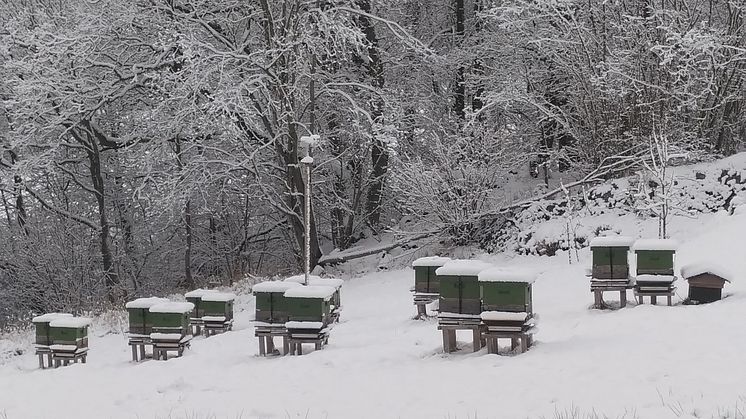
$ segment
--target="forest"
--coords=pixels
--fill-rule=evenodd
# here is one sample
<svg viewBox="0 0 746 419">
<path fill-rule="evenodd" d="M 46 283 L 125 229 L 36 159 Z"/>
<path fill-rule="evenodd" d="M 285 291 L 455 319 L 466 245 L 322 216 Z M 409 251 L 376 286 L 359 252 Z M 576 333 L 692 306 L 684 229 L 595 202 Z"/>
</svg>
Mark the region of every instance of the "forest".
<svg viewBox="0 0 746 419">
<path fill-rule="evenodd" d="M 343 252 L 362 243 L 404 244 L 416 238 L 431 237 L 453 244 L 500 249 L 500 231 L 523 202 L 577 189 L 645 167 L 663 167 L 676 157 L 727 156 L 742 150 L 745 134 L 746 4 L 739 0 L 0 0 L 0 320 L 0 327 L 35 312 L 102 308 L 134 296 L 187 289 L 211 282 L 228 284 L 250 275 L 269 276 L 299 272 L 303 264 L 305 180 L 300 160 L 309 152 L 312 157 L 311 267 L 331 264 L 356 254 Z M 301 139 L 314 135 L 318 140 L 307 149 Z"/>
</svg>

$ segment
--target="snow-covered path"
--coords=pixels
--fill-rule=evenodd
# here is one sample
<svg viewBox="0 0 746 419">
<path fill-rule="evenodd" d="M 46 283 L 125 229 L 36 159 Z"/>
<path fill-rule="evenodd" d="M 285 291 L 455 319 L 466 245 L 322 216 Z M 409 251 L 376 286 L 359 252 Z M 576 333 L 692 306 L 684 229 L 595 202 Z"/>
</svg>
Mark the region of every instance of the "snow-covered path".
<svg viewBox="0 0 746 419">
<path fill-rule="evenodd" d="M 550 418 L 575 410 L 616 417 L 643 418 L 734 417 L 746 404 L 746 331 L 741 324 L 746 312 L 746 254 L 741 243 L 746 232 L 746 214 L 731 216 L 719 214 L 699 223 L 683 224 L 677 230 L 681 239 L 689 237 L 679 252 L 679 263 L 704 259 L 722 262 L 740 278 L 726 290 L 734 295 L 708 306 L 637 306 L 615 311 L 588 310 L 592 299 L 581 264 L 567 265 L 567 256 L 515 258 L 506 263 L 529 266 L 542 272 L 534 288 L 534 306 L 540 317 L 538 342 L 528 353 L 517 356 L 497 356 L 471 352 L 469 344 L 461 342 L 465 350 L 449 355 L 441 354 L 441 340 L 435 321 L 416 321 L 409 291 L 413 276 L 409 270 L 377 273 L 349 280 L 344 284 L 342 322 L 334 328 L 328 348 L 298 357 L 260 358 L 252 326 L 253 298 L 245 295 L 238 298 L 236 331 L 206 339 L 196 339 L 183 358 L 131 364 L 124 334 L 104 334 L 101 327 L 92 330 L 89 363 L 52 370 L 38 370 L 32 351 L 0 365 L 0 417 L 17 418 L 373 418 Z M 678 295 L 685 296 L 687 285 L 680 281 Z"/>
</svg>

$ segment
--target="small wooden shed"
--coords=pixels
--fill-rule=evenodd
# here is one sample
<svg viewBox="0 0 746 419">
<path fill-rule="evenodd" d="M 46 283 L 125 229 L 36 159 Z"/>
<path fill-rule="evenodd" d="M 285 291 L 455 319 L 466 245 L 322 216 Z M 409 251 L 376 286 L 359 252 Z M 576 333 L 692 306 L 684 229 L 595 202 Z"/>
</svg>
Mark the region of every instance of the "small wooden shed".
<svg viewBox="0 0 746 419">
<path fill-rule="evenodd" d="M 59 318 L 72 317 L 72 314 L 64 313 L 47 313 L 33 318 L 31 322 L 35 325 L 36 333 L 36 337 L 35 341 L 36 345 L 44 346 L 48 346 L 52 344 L 52 339 L 50 333 L 50 323 L 51 321 Z"/>
<path fill-rule="evenodd" d="M 128 312 L 129 322 L 129 329 L 128 333 L 131 335 L 150 335 L 152 328 L 152 319 L 148 309 L 154 305 L 168 302 L 168 299 L 156 297 L 148 297 L 146 298 L 139 298 L 126 303 L 125 307 Z"/>
<path fill-rule="evenodd" d="M 682 267 L 681 271 L 682 277 L 688 281 L 689 285 L 688 303 L 697 304 L 709 303 L 722 299 L 722 290 L 726 282 L 731 283 L 732 274 L 720 267 L 715 267 L 704 264 L 691 264 Z"/>
<path fill-rule="evenodd" d="M 636 275 L 665 275 L 669 276 L 674 275 L 674 271 L 675 253 L 678 247 L 678 242 L 668 239 L 640 239 L 634 242 L 634 250 L 636 262 Z"/>
<path fill-rule="evenodd" d="M 494 267 L 481 271 L 478 275 L 482 305 L 482 311 L 522 312 L 532 314 L 532 284 L 535 282 L 536 274 L 526 271 Z"/>
<path fill-rule="evenodd" d="M 624 236 L 604 236 L 591 239 L 590 246 L 592 254 L 592 278 L 599 280 L 620 280 L 629 278 L 629 268 L 628 253 L 634 241 L 632 238 Z"/>
<path fill-rule="evenodd" d="M 439 309 L 441 313 L 451 313 L 460 314 L 479 315 L 482 311 L 478 276 L 480 272 L 494 266 L 486 262 L 475 260 L 453 260 L 436 269 L 436 273 L 439 284 Z"/>
<path fill-rule="evenodd" d="M 294 287 L 303 286 L 297 282 L 277 281 L 267 281 L 256 284 L 251 288 L 256 300 L 256 309 L 255 320 L 261 322 L 271 324 L 283 324 L 288 321 L 288 313 L 286 301 L 284 295 L 285 291 Z"/>
<path fill-rule="evenodd" d="M 412 262 L 412 266 L 414 270 L 415 276 L 414 292 L 418 293 L 435 294 L 439 293 L 439 282 L 436 270 L 452 260 L 446 257 L 431 256 L 419 258 Z"/>
</svg>

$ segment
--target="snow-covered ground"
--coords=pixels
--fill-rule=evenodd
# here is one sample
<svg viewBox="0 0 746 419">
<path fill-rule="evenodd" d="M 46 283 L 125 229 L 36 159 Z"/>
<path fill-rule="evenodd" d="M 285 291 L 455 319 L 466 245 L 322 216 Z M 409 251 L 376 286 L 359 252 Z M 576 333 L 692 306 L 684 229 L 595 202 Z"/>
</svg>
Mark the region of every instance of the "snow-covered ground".
<svg viewBox="0 0 746 419">
<path fill-rule="evenodd" d="M 746 407 L 746 334 L 741 321 L 746 315 L 746 253 L 743 249 L 746 214 L 727 215 L 723 212 L 696 219 L 675 219 L 673 236 L 681 241 L 677 264 L 707 260 L 721 264 L 738 276 L 726 287 L 727 299 L 705 306 L 637 306 L 611 311 L 589 310 L 592 300 L 584 270 L 589 254 L 582 250 L 580 263 L 568 265 L 566 252 L 554 257 L 492 257 L 494 263 L 529 267 L 542 272 L 534 288 L 534 308 L 541 315 L 536 345 L 527 353 L 512 357 L 472 353 L 465 334 L 461 339 L 462 351 L 444 356 L 435 321 L 415 321 L 409 288 L 413 282 L 411 270 L 388 271 L 349 279 L 343 287 L 343 321 L 334 329 L 328 347 L 302 356 L 259 358 L 257 339 L 252 335 L 253 297 L 239 296 L 235 331 L 206 339 L 198 337 L 183 358 L 131 364 L 125 335 L 110 333 L 100 324 L 91 331 L 89 364 L 39 371 L 31 347 L 31 335 L 18 335 L 12 343 L 27 351 L 23 355 L 6 358 L 0 369 L 0 418 L 297 418 L 508 418 L 573 417 L 570 412 L 599 412 L 599 417 L 680 418 L 737 417 Z M 685 297 L 687 285 L 680 281 L 678 295 Z"/>
<path fill-rule="evenodd" d="M 96 319 L 91 332 L 88 364 L 39 371 L 33 351 L 31 331 L 0 337 L 0 418 L 406 418 L 743 418 L 746 411 L 746 333 L 740 321 L 746 317 L 746 208 L 742 206 L 729 216 L 725 210 L 696 217 L 673 217 L 668 230 L 680 243 L 676 266 L 700 262 L 713 263 L 736 275 L 726 287 L 724 301 L 702 306 L 631 306 L 621 310 L 602 311 L 589 309 L 593 299 L 584 272 L 590 256 L 587 249 L 579 251 L 579 262 L 562 250 L 555 257 L 496 255 L 481 257 L 496 264 L 528 268 L 541 273 L 534 287 L 534 309 L 540 316 L 536 345 L 527 353 L 515 356 L 472 353 L 467 334 L 461 336 L 461 352 L 443 355 L 436 321 L 412 321 L 415 311 L 409 291 L 414 275 L 409 268 L 359 275 L 360 264 L 347 264 L 341 323 L 334 328 L 328 347 L 299 356 L 260 358 L 252 324 L 254 301 L 246 287 L 237 289 L 235 331 L 223 335 L 195 339 L 183 358 L 131 364 L 122 312 Z M 589 228 L 604 224 L 633 237 L 656 237 L 657 221 L 613 211 L 574 221 Z M 686 282 L 678 281 L 677 304 L 688 294 Z M 452 257 L 470 256 L 470 249 L 458 249 Z M 537 226 L 533 234 L 551 226 L 552 220 Z M 743 167 L 746 154 L 739 156 L 738 167 Z"/>
</svg>

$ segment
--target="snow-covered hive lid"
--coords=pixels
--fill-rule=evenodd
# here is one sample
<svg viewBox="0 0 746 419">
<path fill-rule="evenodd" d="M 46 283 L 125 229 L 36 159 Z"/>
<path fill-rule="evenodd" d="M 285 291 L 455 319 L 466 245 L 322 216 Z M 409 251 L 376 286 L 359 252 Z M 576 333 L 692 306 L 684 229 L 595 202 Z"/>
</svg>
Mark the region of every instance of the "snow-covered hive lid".
<svg viewBox="0 0 746 419">
<path fill-rule="evenodd" d="M 69 317 L 65 316 L 52 320 L 50 323 L 50 327 L 63 328 L 81 328 L 86 327 L 90 325 L 92 321 L 90 318 L 84 317 Z"/>
<path fill-rule="evenodd" d="M 312 298 L 329 300 L 336 291 L 334 287 L 319 285 L 307 285 L 309 286 L 294 287 L 287 290 L 284 294 L 285 297 L 296 298 Z"/>
<path fill-rule="evenodd" d="M 297 282 L 279 281 L 266 281 L 254 285 L 252 288 L 252 292 L 257 293 L 283 293 L 289 289 L 295 287 L 301 286 L 301 284 Z"/>
<path fill-rule="evenodd" d="M 194 304 L 190 302 L 166 302 L 164 303 L 160 303 L 150 307 L 148 312 L 155 313 L 174 313 L 181 314 L 189 312 L 194 309 Z"/>
<path fill-rule="evenodd" d="M 631 247 L 634 242 L 633 238 L 626 236 L 599 236 L 601 237 L 596 237 L 591 240 L 590 245 L 591 248 L 598 247 Z"/>
<path fill-rule="evenodd" d="M 676 277 L 672 275 L 661 275 L 644 274 L 635 276 L 635 280 L 639 282 L 660 282 L 665 283 L 674 282 L 676 279 Z"/>
<path fill-rule="evenodd" d="M 165 298 L 157 297 L 146 297 L 142 298 L 138 298 L 125 304 L 125 309 L 147 309 L 157 304 L 168 302 L 169 300 Z"/>
<path fill-rule="evenodd" d="M 58 313 L 48 313 L 38 316 L 37 316 L 32 319 L 32 323 L 48 323 L 56 319 L 64 317 L 72 317 L 72 314 L 66 313 Z"/>
<path fill-rule="evenodd" d="M 639 239 L 635 241 L 633 246 L 634 250 L 666 251 L 676 251 L 679 245 L 677 241 L 670 239 Z"/>
<path fill-rule="evenodd" d="M 289 282 L 293 282 L 301 284 L 305 284 L 305 274 L 301 274 L 297 275 L 291 276 L 285 279 L 284 281 Z M 309 283 L 312 281 L 321 279 L 322 278 L 316 275 L 309 275 L 308 280 L 309 278 Z"/>
<path fill-rule="evenodd" d="M 236 297 L 235 294 L 231 293 L 213 292 L 215 293 L 210 293 L 206 294 L 201 297 L 202 301 L 209 302 L 227 302 L 234 301 Z"/>
<path fill-rule="evenodd" d="M 436 270 L 436 275 L 452 275 L 477 276 L 482 271 L 495 266 L 486 262 L 477 260 L 469 260 L 459 259 L 457 260 L 451 260 Z"/>
<path fill-rule="evenodd" d="M 201 289 L 196 289 L 188 292 L 184 294 L 186 298 L 200 298 L 204 296 L 205 294 L 219 292 L 216 290 L 203 289 L 199 288 Z"/>
<path fill-rule="evenodd" d="M 720 277 L 730 283 L 734 275 L 730 271 L 720 266 L 714 266 L 711 264 L 701 262 L 699 263 L 693 263 L 685 265 L 681 269 L 681 274 L 683 278 L 688 279 L 703 274 L 712 274 Z"/>
<path fill-rule="evenodd" d="M 478 279 L 481 282 L 508 282 L 533 284 L 537 278 L 537 274 L 528 270 L 497 267 L 492 267 L 479 272 Z"/>
<path fill-rule="evenodd" d="M 313 279 L 309 279 L 309 285 L 329 286 L 338 289 L 342 286 L 344 282 L 342 279 L 332 278 L 324 278 L 316 277 Z"/>
<path fill-rule="evenodd" d="M 422 257 L 417 259 L 412 262 L 412 267 L 440 267 L 451 261 L 451 259 L 447 257 L 433 256 L 426 257 Z"/>
</svg>

